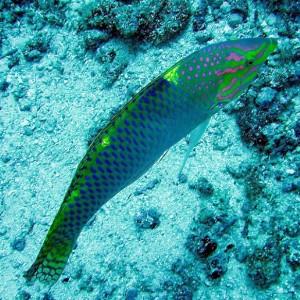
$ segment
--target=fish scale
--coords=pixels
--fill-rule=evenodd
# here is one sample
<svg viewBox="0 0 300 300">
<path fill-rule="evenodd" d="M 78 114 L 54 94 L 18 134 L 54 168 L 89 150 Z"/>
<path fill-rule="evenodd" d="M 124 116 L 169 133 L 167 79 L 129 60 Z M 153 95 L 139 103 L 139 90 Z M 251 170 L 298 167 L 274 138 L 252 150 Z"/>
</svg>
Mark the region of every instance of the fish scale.
<svg viewBox="0 0 300 300">
<path fill-rule="evenodd" d="M 103 205 L 120 191 L 138 178 L 150 168 L 164 152 L 197 127 L 205 122 L 225 105 L 237 97 L 249 85 L 261 66 L 277 45 L 274 39 L 257 38 L 232 41 L 211 45 L 192 54 L 176 64 L 152 82 L 131 99 L 97 136 L 90 146 L 79 165 L 61 206 L 50 228 L 43 245 L 34 263 L 24 275 L 28 282 L 36 280 L 50 284 L 55 283 L 61 274 L 78 237 L 83 227 L 99 209 Z"/>
</svg>

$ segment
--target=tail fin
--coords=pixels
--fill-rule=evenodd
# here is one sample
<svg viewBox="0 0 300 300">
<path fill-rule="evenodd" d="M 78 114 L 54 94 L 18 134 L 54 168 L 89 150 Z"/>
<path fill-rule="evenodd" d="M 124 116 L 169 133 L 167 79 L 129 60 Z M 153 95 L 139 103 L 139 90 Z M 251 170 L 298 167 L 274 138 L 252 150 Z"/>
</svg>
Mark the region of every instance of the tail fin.
<svg viewBox="0 0 300 300">
<path fill-rule="evenodd" d="M 55 283 L 58 279 L 63 271 L 68 260 L 70 254 L 75 244 L 77 237 L 72 239 L 64 237 L 63 232 L 61 232 L 61 228 L 54 226 L 57 224 L 53 224 L 50 229 L 45 240 L 43 245 L 35 261 L 31 267 L 23 275 L 27 282 L 31 283 L 37 280 L 43 283 L 51 285 Z"/>
</svg>

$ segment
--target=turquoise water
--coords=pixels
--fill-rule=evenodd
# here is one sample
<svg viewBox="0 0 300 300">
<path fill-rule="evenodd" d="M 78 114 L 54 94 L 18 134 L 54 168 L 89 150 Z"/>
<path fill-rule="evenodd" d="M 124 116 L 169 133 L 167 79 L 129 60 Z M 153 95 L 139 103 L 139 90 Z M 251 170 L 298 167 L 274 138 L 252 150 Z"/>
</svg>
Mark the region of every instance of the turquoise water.
<svg viewBox="0 0 300 300">
<path fill-rule="evenodd" d="M 299 4 L 287 2 L 237 1 L 115 1 L 14 1 L 0 2 L 1 31 L 0 74 L 0 158 L 0 223 L 1 299 L 220 299 L 299 299 L 300 241 L 299 211 L 300 207 L 299 108 Z M 263 36 L 278 38 L 279 46 L 248 91 L 223 111 L 215 115 L 200 142 L 193 150 L 181 177 L 177 176 L 189 142 L 189 137 L 176 144 L 147 173 L 108 202 L 85 227 L 59 281 L 50 288 L 39 284 L 27 285 L 22 275 L 32 264 L 60 205 L 78 164 L 86 151 L 91 139 L 136 92 L 183 57 L 209 44 L 235 38 Z"/>
</svg>

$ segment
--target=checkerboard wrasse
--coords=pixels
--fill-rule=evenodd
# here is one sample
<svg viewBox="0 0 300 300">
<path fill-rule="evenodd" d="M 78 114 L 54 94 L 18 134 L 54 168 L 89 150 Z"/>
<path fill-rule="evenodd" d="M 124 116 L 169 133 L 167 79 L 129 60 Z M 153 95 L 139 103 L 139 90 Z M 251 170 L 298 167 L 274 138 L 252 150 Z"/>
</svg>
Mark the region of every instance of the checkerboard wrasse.
<svg viewBox="0 0 300 300">
<path fill-rule="evenodd" d="M 39 281 L 50 285 L 55 283 L 62 273 L 78 237 L 82 229 L 90 219 L 105 203 L 147 171 L 159 158 L 164 152 L 191 132 L 191 142 L 180 171 L 181 172 L 190 151 L 196 144 L 203 133 L 211 117 L 244 92 L 258 73 L 260 68 L 277 46 L 277 41 L 272 38 L 250 38 L 233 40 L 210 45 L 191 54 L 177 63 L 145 87 L 137 94 L 114 116 L 103 130 L 97 135 L 79 164 L 62 204 L 50 228 L 38 255 L 34 263 L 24 275 L 27 282 Z"/>
</svg>

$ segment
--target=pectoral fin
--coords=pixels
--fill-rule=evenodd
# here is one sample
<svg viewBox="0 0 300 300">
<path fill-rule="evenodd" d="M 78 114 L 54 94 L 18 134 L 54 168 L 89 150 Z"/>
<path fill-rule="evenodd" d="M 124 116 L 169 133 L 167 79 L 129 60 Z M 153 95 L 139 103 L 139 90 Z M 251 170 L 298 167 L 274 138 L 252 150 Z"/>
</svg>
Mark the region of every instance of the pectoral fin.
<svg viewBox="0 0 300 300">
<path fill-rule="evenodd" d="M 206 129 L 208 124 L 209 124 L 210 118 L 208 118 L 203 122 L 191 132 L 190 137 L 189 145 L 186 151 L 186 153 L 180 169 L 178 175 L 180 175 L 192 150 L 198 143 Z"/>
</svg>

